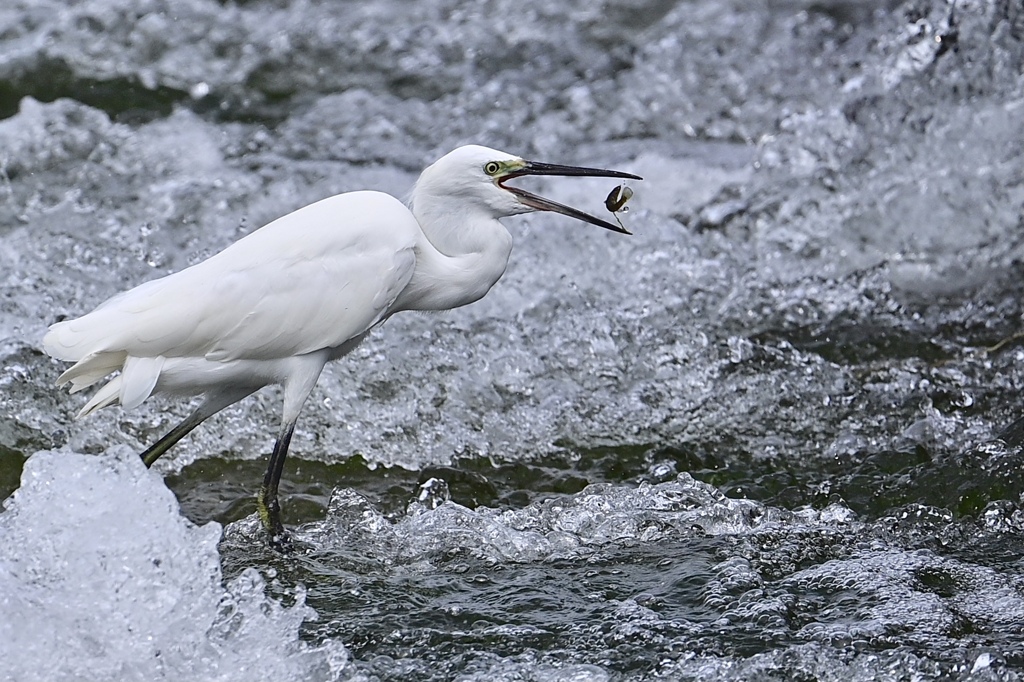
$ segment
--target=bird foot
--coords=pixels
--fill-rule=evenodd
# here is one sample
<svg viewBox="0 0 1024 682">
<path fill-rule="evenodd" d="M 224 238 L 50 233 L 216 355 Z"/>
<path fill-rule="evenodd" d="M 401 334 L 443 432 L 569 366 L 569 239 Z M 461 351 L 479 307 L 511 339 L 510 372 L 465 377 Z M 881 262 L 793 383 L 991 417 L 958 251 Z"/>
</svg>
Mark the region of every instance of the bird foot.
<svg viewBox="0 0 1024 682">
<path fill-rule="evenodd" d="M 290 554 L 297 548 L 289 533 L 283 529 L 275 533 L 268 532 L 267 538 L 270 548 L 282 554 Z"/>
<path fill-rule="evenodd" d="M 292 548 L 292 543 L 289 534 L 285 529 L 280 517 L 280 505 L 275 492 L 268 491 L 266 487 L 262 487 L 257 496 L 257 513 L 262 525 L 266 531 L 268 543 L 271 548 L 282 553 L 288 553 Z"/>
</svg>

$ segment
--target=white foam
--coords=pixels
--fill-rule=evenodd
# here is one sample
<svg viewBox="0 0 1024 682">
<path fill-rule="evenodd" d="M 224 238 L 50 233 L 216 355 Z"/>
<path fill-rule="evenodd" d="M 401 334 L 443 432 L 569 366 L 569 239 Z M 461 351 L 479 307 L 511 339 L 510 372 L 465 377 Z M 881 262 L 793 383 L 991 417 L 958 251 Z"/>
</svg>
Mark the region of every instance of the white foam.
<svg viewBox="0 0 1024 682">
<path fill-rule="evenodd" d="M 117 448 L 95 457 L 68 451 L 38 451 L 25 464 L 21 485 L 0 517 L 0 660 L 0 679 L 27 682 L 35 680 L 280 680 L 337 679 L 348 660 L 341 644 L 309 645 L 298 639 L 300 623 L 316 615 L 298 592 L 295 606 L 286 607 L 264 595 L 264 579 L 252 568 L 225 585 L 222 581 L 217 545 L 221 529 L 215 522 L 199 528 L 180 515 L 176 500 L 157 474 L 147 471 L 138 456 L 127 448 Z"/>
</svg>

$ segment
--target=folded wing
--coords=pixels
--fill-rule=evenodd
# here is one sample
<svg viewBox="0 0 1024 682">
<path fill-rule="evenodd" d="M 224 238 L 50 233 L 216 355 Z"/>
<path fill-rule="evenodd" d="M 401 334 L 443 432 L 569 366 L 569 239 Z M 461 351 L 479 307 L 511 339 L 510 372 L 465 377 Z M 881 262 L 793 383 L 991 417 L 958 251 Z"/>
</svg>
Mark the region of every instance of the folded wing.
<svg viewBox="0 0 1024 682">
<path fill-rule="evenodd" d="M 415 244 L 420 230 L 412 214 L 395 198 L 376 192 L 356 192 L 333 196 L 278 219 L 203 262 L 172 275 L 154 280 L 111 298 L 87 315 L 53 325 L 43 340 L 45 351 L 57 358 L 77 363 L 61 376 L 60 383 L 72 382 L 72 390 L 82 390 L 117 369 L 139 377 L 127 390 L 132 403 L 142 402 L 153 389 L 162 364 L 157 358 L 202 357 L 212 361 L 283 358 L 341 345 L 381 321 L 411 277 L 415 264 Z M 150 358 L 146 363 L 131 358 Z"/>
</svg>

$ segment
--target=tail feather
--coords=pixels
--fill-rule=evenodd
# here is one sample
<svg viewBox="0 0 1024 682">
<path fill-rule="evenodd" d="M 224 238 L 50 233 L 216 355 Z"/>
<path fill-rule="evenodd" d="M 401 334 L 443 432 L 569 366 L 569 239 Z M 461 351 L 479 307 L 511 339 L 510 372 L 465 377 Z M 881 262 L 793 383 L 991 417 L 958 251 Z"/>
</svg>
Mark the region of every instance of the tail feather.
<svg viewBox="0 0 1024 682">
<path fill-rule="evenodd" d="M 57 381 L 57 386 L 62 386 L 70 382 L 72 384 L 70 392 L 75 393 L 91 386 L 105 377 L 112 372 L 122 368 L 126 361 L 128 355 L 123 352 L 102 352 L 90 354 L 80 359 L 77 363 L 61 374 Z"/>
<path fill-rule="evenodd" d="M 131 409 L 138 406 L 150 396 L 156 385 L 165 362 L 165 358 L 161 356 L 153 357 L 140 357 L 128 356 L 124 364 L 120 378 L 119 400 L 124 409 Z"/>
<path fill-rule="evenodd" d="M 126 347 L 118 336 L 123 336 L 125 311 L 120 304 L 127 294 L 119 294 L 83 317 L 58 323 L 51 326 L 43 338 L 43 349 L 53 358 L 76 363 L 60 375 L 57 381 L 58 386 L 70 384 L 70 393 L 76 393 L 96 384 L 112 373 L 120 370 L 120 375 L 113 377 L 94 394 L 78 414 L 79 419 L 99 409 L 118 402 L 127 409 L 134 408 L 146 400 L 155 389 L 166 360 L 163 356 L 149 357 L 132 356 L 127 350 L 113 350 Z M 131 291 L 148 292 L 158 286 L 159 279 Z M 127 313 L 139 312 L 128 307 Z M 148 299 L 142 297 L 143 304 Z"/>
<path fill-rule="evenodd" d="M 80 419 L 88 415 L 97 410 L 117 402 L 121 389 L 122 377 L 119 375 L 112 379 L 94 394 L 76 416 L 76 419 Z"/>
</svg>

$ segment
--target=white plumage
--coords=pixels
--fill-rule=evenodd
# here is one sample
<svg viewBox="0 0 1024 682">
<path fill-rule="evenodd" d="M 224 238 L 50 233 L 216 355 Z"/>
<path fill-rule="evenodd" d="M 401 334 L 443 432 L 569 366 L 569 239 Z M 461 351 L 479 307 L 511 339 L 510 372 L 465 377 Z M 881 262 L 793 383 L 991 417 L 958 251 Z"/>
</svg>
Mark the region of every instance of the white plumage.
<svg viewBox="0 0 1024 682">
<path fill-rule="evenodd" d="M 42 342 L 46 352 L 57 359 L 76 363 L 58 378 L 58 385 L 70 384 L 72 393 L 91 387 L 117 371 L 80 410 L 79 417 L 116 402 L 130 410 L 157 392 L 204 395 L 203 403 L 185 420 L 142 455 L 148 465 L 209 416 L 268 384 L 284 385 L 282 427 L 257 504 L 273 545 L 284 541 L 277 500 L 277 484 L 296 418 L 325 364 L 351 351 L 373 327 L 399 310 L 440 310 L 464 305 L 482 297 L 503 274 L 513 243 L 498 218 L 535 210 L 555 211 L 622 233 L 623 228 L 503 183 L 511 178 L 532 174 L 637 177 L 626 173 L 534 163 L 485 147 L 471 146 L 455 150 L 424 171 L 414 189 L 410 208 L 385 193 L 366 191 L 346 193 L 316 202 L 272 222 L 201 263 L 118 294 L 84 316 L 52 325 Z"/>
<path fill-rule="evenodd" d="M 216 371 L 217 365 L 234 360 L 240 372 L 238 379 L 246 383 L 248 361 L 270 361 L 337 347 L 364 333 L 384 317 L 413 275 L 417 238 L 423 234 L 411 213 L 395 198 L 379 192 L 355 192 L 331 197 L 298 210 L 259 229 L 206 261 L 117 295 L 83 317 L 54 325 L 43 339 L 44 349 L 53 357 L 77 363 L 60 377 L 59 385 L 72 381 L 72 391 L 83 390 L 119 367 L 123 373 L 112 380 L 118 391 L 84 407 L 80 417 L 115 400 L 129 409 L 140 404 L 156 389 L 182 393 L 199 393 L 226 382 Z M 184 366 L 175 362 L 185 358 L 194 371 L 174 373 L 176 381 L 160 383 L 162 369 Z M 210 366 L 210 377 L 206 373 L 200 357 Z"/>
</svg>

